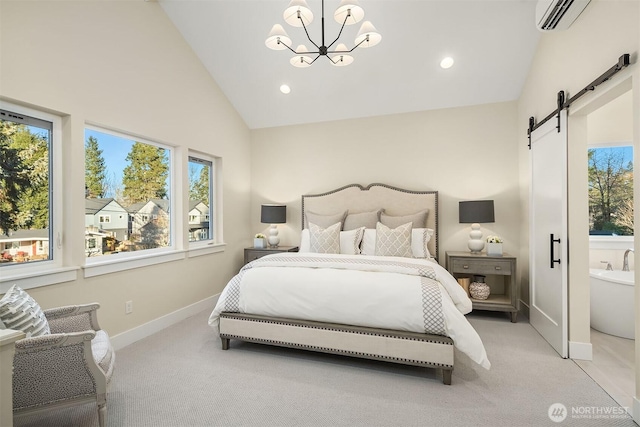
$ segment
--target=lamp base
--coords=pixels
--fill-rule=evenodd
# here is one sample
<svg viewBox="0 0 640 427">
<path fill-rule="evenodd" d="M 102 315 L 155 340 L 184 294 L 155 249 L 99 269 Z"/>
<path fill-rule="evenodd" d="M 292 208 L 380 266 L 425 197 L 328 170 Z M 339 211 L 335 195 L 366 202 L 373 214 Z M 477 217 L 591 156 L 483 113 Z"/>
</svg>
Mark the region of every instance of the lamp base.
<svg viewBox="0 0 640 427">
<path fill-rule="evenodd" d="M 279 246 L 280 240 L 278 236 L 278 232 L 277 225 L 272 223 L 269 230 L 269 234 L 268 241 L 270 247 L 275 248 Z"/>
<path fill-rule="evenodd" d="M 478 223 L 473 223 L 471 227 L 472 229 L 469 236 L 468 246 L 472 254 L 479 254 L 483 249 L 485 245 L 484 241 L 482 239 L 483 234 Z"/>
</svg>

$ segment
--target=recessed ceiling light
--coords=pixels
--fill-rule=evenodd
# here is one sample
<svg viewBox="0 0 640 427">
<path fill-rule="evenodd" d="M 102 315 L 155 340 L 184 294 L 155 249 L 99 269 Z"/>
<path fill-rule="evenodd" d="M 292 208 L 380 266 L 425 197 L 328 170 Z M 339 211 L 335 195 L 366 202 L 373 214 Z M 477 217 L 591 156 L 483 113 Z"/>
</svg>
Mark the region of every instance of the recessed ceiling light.
<svg viewBox="0 0 640 427">
<path fill-rule="evenodd" d="M 441 62 L 440 65 L 443 69 L 447 69 L 451 67 L 454 63 L 454 62 L 453 58 L 449 57 L 445 57 Z"/>
<path fill-rule="evenodd" d="M 280 86 L 280 91 L 284 94 L 289 94 L 291 90 L 289 86 L 285 84 L 284 84 Z"/>
</svg>

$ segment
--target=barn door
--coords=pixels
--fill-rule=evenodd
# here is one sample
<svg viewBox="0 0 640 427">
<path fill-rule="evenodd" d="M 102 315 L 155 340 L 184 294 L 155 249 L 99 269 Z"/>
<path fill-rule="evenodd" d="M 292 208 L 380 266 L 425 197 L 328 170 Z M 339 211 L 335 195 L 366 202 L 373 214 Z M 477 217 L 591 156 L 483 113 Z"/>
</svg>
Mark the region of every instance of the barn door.
<svg viewBox="0 0 640 427">
<path fill-rule="evenodd" d="M 531 133 L 530 247 L 530 320 L 532 325 L 553 347 L 564 358 L 568 358 L 568 306 L 567 293 L 568 285 L 567 208 L 567 111 L 562 110 L 558 119 L 549 120 Z"/>
</svg>

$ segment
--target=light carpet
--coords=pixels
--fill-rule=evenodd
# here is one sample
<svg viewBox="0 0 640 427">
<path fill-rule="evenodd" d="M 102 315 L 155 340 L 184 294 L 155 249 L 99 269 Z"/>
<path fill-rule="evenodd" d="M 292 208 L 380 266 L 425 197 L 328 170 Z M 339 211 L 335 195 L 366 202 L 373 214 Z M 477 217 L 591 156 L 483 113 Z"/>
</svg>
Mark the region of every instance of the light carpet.
<svg viewBox="0 0 640 427">
<path fill-rule="evenodd" d="M 422 368 L 232 341 L 229 351 L 221 350 L 220 340 L 207 324 L 208 310 L 117 352 L 116 367 L 108 397 L 108 426 L 438 426 L 534 426 L 557 425 L 580 426 L 637 426 L 628 415 L 602 416 L 603 412 L 620 412 L 620 406 L 571 360 L 562 359 L 523 318 L 513 324 L 501 313 L 473 314 L 468 318 L 482 338 L 493 367 L 486 371 L 457 350 L 451 386 L 443 385 L 433 369 Z M 15 426 L 98 426 L 96 406 L 88 404 L 76 407 L 18 419 Z M 567 417 L 560 423 L 553 422 L 548 415 L 550 405 L 561 403 L 567 408 Z"/>
</svg>

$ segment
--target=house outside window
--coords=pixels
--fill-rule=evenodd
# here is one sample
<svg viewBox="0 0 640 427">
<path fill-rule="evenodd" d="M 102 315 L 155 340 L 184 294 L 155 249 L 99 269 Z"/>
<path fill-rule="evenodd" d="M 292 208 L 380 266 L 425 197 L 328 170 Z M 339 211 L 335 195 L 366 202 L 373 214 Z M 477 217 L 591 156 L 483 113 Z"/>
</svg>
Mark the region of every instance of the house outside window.
<svg viewBox="0 0 640 427">
<path fill-rule="evenodd" d="M 154 141 L 102 128 L 86 125 L 85 130 L 85 183 L 87 198 L 93 201 L 86 206 L 95 206 L 105 213 L 99 216 L 98 220 L 103 236 L 99 236 L 103 241 L 99 253 L 86 254 L 92 258 L 112 254 L 156 250 L 174 247 L 172 236 L 174 214 L 171 205 L 173 166 L 173 151 L 171 147 Z M 85 212 L 87 228 L 89 226 L 91 210 Z"/>
<path fill-rule="evenodd" d="M 216 201 L 214 172 L 216 159 L 212 157 L 200 154 L 190 153 L 188 164 L 189 186 L 189 242 L 199 242 L 203 241 L 208 242 L 215 241 L 216 237 L 214 232 L 216 224 L 209 219 L 216 208 Z"/>
<path fill-rule="evenodd" d="M 61 128 L 60 118 L 47 113 L 0 101 L 0 169 L 3 173 L 0 177 L 0 186 L 2 193 L 0 200 L 0 265 L 5 278 L 29 268 L 28 272 L 45 271 L 62 265 L 61 245 L 50 245 L 49 242 L 62 234 L 61 183 L 62 167 L 60 154 Z"/>
</svg>

